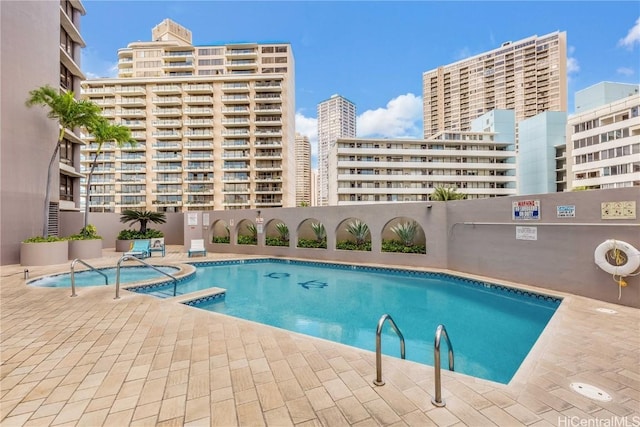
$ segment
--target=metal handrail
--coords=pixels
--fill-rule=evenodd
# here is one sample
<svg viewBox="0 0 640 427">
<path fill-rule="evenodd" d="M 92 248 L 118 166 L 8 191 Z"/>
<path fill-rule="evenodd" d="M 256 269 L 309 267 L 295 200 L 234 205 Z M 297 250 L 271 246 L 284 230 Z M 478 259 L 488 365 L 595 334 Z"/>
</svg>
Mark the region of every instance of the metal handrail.
<svg viewBox="0 0 640 427">
<path fill-rule="evenodd" d="M 134 256 L 128 255 L 124 255 L 117 261 L 116 272 L 116 295 L 114 299 L 119 299 L 120 277 L 120 267 L 122 262 L 129 260 L 134 260 L 147 266 L 160 273 L 165 275 L 169 277 L 173 280 L 174 284 L 174 289 L 173 296 L 176 296 L 176 292 L 178 280 L 172 275 L 163 271 L 156 267 Z"/>
<path fill-rule="evenodd" d="M 76 297 L 77 295 L 75 291 L 75 266 L 77 262 L 82 264 L 91 270 L 101 275 L 105 278 L 105 285 L 108 285 L 108 276 L 103 272 L 90 265 L 84 261 L 76 258 L 72 262 L 70 266 L 70 270 L 71 286 L 72 292 L 71 297 Z"/>
<path fill-rule="evenodd" d="M 435 380 L 435 396 L 431 401 L 434 406 L 443 407 L 447 404 L 442 400 L 441 393 L 441 378 L 440 345 L 441 336 L 444 335 L 448 348 L 449 371 L 454 371 L 454 354 L 452 345 L 445 328 L 441 323 L 436 329 L 434 344 L 434 358 Z"/>
<path fill-rule="evenodd" d="M 382 329 L 386 320 L 390 320 L 389 321 L 393 329 L 400 338 L 400 344 L 401 358 L 405 360 L 405 341 L 403 335 L 389 314 L 384 314 L 379 320 L 376 331 L 376 379 L 372 382 L 377 386 L 381 386 L 386 383 L 382 380 L 382 366 L 381 343 L 381 335 Z"/>
</svg>

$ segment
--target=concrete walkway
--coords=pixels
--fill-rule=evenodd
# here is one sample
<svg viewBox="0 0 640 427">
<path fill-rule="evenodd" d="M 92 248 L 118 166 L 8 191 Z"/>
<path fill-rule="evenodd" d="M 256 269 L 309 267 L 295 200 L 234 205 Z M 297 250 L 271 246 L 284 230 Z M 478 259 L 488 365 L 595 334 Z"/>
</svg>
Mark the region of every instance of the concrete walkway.
<svg viewBox="0 0 640 427">
<path fill-rule="evenodd" d="M 437 408 L 430 403 L 434 393 L 433 367 L 387 357 L 383 357 L 384 387 L 375 387 L 375 354 L 370 352 L 186 306 L 175 301 L 160 300 L 150 296 L 121 291 L 121 299 L 114 300 L 114 286 L 79 288 L 77 297 L 71 298 L 69 289 L 25 286 L 22 266 L 2 266 L 0 292 L 1 325 L 0 426 L 236 426 L 339 426 L 346 425 L 369 426 L 491 426 L 595 426 L 640 424 L 640 310 L 564 294 L 565 299 L 511 383 L 503 385 L 446 371 L 442 372 L 444 408 Z M 613 398 L 607 402 L 590 399 L 572 391 L 569 384 L 577 382 L 598 386 Z M 182 246 L 171 246 L 165 258 L 152 258 L 153 262 L 176 263 L 203 259 L 188 258 Z M 69 271 L 69 264 L 29 268 L 31 277 Z M 97 266 L 114 266 L 119 254 L 105 249 L 103 258 L 89 261 Z M 232 255 L 209 254 L 206 259 L 240 258 Z M 602 313 L 598 308 L 615 309 L 615 314 Z"/>
</svg>

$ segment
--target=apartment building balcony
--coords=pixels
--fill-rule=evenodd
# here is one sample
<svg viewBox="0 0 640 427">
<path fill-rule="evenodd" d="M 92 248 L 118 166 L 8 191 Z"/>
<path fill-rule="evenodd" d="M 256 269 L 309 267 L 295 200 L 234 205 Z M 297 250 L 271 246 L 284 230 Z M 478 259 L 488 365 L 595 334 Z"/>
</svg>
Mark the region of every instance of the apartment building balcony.
<svg viewBox="0 0 640 427">
<path fill-rule="evenodd" d="M 173 184 L 182 183 L 183 181 L 181 177 L 181 174 L 168 174 L 167 173 L 160 175 L 156 175 L 156 177 L 152 179 L 153 184 L 154 183 L 161 184 Z"/>
<path fill-rule="evenodd" d="M 116 168 L 118 172 L 125 173 L 142 172 L 146 172 L 146 164 L 122 164 L 120 167 Z"/>
<path fill-rule="evenodd" d="M 94 169 L 93 174 L 100 174 L 98 175 L 105 174 L 110 174 L 115 173 L 116 169 L 114 165 L 114 167 L 104 167 L 98 166 Z"/>
<path fill-rule="evenodd" d="M 180 172 L 183 170 L 181 165 L 176 165 L 169 163 L 159 163 L 154 167 L 153 166 L 152 171 L 157 172 L 171 172 L 175 173 Z"/>
<path fill-rule="evenodd" d="M 144 195 L 146 194 L 146 190 L 142 189 L 143 190 L 136 190 L 123 188 L 116 192 L 120 195 L 131 196 L 137 196 Z"/>
<path fill-rule="evenodd" d="M 248 171 L 250 170 L 250 166 L 249 161 L 233 161 L 225 160 L 223 164 L 222 170 L 225 171 L 236 171 L 234 172 L 243 171 Z"/>
<path fill-rule="evenodd" d="M 181 86 L 177 85 L 169 84 L 171 85 L 159 85 L 155 86 L 152 88 L 152 92 L 159 95 L 166 94 L 180 94 L 182 90 L 181 91 Z"/>
<path fill-rule="evenodd" d="M 241 59 L 247 59 L 251 58 L 258 59 L 258 46 L 254 47 L 250 47 L 238 48 L 227 47 L 225 54 L 226 58 Z"/>
<path fill-rule="evenodd" d="M 193 127 L 209 127 L 213 126 L 213 119 L 188 119 L 184 121 L 184 125 L 186 126 Z"/>
<path fill-rule="evenodd" d="M 174 200 L 168 200 L 159 199 L 155 200 L 151 200 L 153 205 L 164 206 L 182 206 L 183 202 L 182 201 Z"/>
<path fill-rule="evenodd" d="M 206 173 L 189 173 L 187 177 L 184 181 L 185 183 L 196 184 L 205 184 L 210 183 L 213 179 L 213 174 L 212 172 L 208 172 Z"/>
<path fill-rule="evenodd" d="M 152 99 L 152 102 L 157 105 L 181 105 L 182 101 L 180 97 L 170 96 L 163 96 L 161 97 L 157 97 Z"/>
<path fill-rule="evenodd" d="M 251 132 L 247 129 L 224 129 L 221 134 L 226 137 L 241 136 L 249 136 Z"/>
<path fill-rule="evenodd" d="M 265 160 L 272 159 L 282 159 L 282 155 L 281 151 L 264 151 L 260 150 L 256 152 L 255 157 L 261 159 Z"/>
<path fill-rule="evenodd" d="M 281 95 L 277 94 L 265 93 L 259 93 L 255 95 L 255 100 L 258 101 L 266 103 L 269 102 L 269 103 L 274 102 L 278 102 L 278 103 L 282 101 L 282 99 Z"/>
<path fill-rule="evenodd" d="M 250 122 L 249 118 L 224 118 L 221 123 L 226 127 L 243 126 L 247 126 L 251 123 Z"/>
<path fill-rule="evenodd" d="M 209 129 L 195 130 L 190 129 L 184 132 L 184 136 L 193 139 L 201 139 L 212 138 L 213 134 L 212 129 Z"/>
<path fill-rule="evenodd" d="M 157 131 L 152 133 L 152 136 L 158 139 L 167 139 L 180 138 L 181 136 L 181 132 L 177 131 Z"/>
<path fill-rule="evenodd" d="M 158 109 L 153 109 L 152 113 L 157 117 L 178 117 L 182 116 L 182 110 L 181 110 L 177 108 L 156 108 Z"/>
<path fill-rule="evenodd" d="M 255 146 L 258 146 L 262 148 L 275 147 L 280 147 L 282 144 L 281 140 L 272 138 L 265 138 L 263 139 L 256 139 L 255 144 Z"/>
<path fill-rule="evenodd" d="M 183 86 L 185 92 L 190 93 L 203 93 L 212 94 L 213 92 L 213 86 L 209 84 L 187 84 Z"/>
<path fill-rule="evenodd" d="M 128 153 L 123 153 L 123 155 L 119 156 L 116 157 L 117 160 L 121 162 L 144 162 L 147 158 L 143 155 L 125 155 Z"/>
<path fill-rule="evenodd" d="M 272 113 L 281 113 L 282 109 L 280 105 L 274 104 L 270 105 L 258 107 L 257 106 L 254 110 L 256 114 L 256 115 L 260 115 Z"/>
<path fill-rule="evenodd" d="M 97 99 L 91 99 L 92 102 L 97 105 L 102 107 L 113 106 L 116 104 L 115 98 L 113 97 L 107 97 L 109 98 Z"/>
<path fill-rule="evenodd" d="M 156 155 L 152 156 L 152 159 L 158 162 L 178 161 L 182 161 L 182 155 L 177 153 L 163 152 L 161 152 Z"/>
<path fill-rule="evenodd" d="M 267 82 L 261 82 L 259 81 L 255 83 L 255 88 L 257 92 L 271 92 L 273 91 L 278 92 L 282 90 L 282 85 L 280 81 L 275 82 L 271 81 Z"/>
<path fill-rule="evenodd" d="M 152 194 L 159 195 L 182 195 L 184 191 L 180 188 L 175 189 L 169 188 L 157 188 L 153 190 L 152 189 Z"/>
<path fill-rule="evenodd" d="M 222 101 L 227 104 L 240 103 L 246 103 L 250 101 L 250 97 L 247 95 L 223 95 L 222 97 Z"/>
<path fill-rule="evenodd" d="M 202 162 L 193 161 L 189 161 L 186 166 L 184 170 L 192 172 L 197 171 L 212 171 L 214 167 L 213 162 L 202 161 Z"/>
<path fill-rule="evenodd" d="M 249 114 L 250 110 L 248 106 L 236 106 L 234 107 L 226 107 L 222 109 L 222 112 L 226 115 L 245 114 Z"/>
<path fill-rule="evenodd" d="M 115 93 L 121 94 L 136 95 L 144 95 L 146 94 L 146 90 L 144 86 L 134 85 L 133 86 L 129 85 L 119 85 L 121 86 L 116 86 L 115 91 Z"/>
<path fill-rule="evenodd" d="M 135 145 L 130 145 L 128 144 L 121 147 L 119 147 L 119 150 L 127 152 L 133 152 L 135 151 L 144 152 L 146 151 L 146 147 L 145 143 L 141 143 L 139 140 Z"/>
<path fill-rule="evenodd" d="M 282 188 L 280 184 L 260 184 L 256 186 L 255 191 L 256 194 L 277 194 L 281 195 L 283 192 Z"/>
<path fill-rule="evenodd" d="M 262 195 L 264 196 L 257 196 L 255 200 L 255 206 L 258 207 L 278 207 L 282 205 L 282 197 L 275 196 L 273 197 L 269 197 L 266 195 Z"/>
<path fill-rule="evenodd" d="M 115 91 L 114 87 L 110 86 L 106 87 L 81 87 L 81 95 L 86 95 L 90 97 L 95 96 L 103 96 L 114 95 Z"/>
<path fill-rule="evenodd" d="M 222 141 L 222 146 L 226 149 L 244 149 L 249 148 L 249 140 L 247 139 L 226 139 Z"/>
<path fill-rule="evenodd" d="M 223 159 L 228 160 L 226 159 L 237 160 L 249 160 L 250 158 L 250 154 L 248 150 L 246 151 L 242 150 L 242 151 L 233 150 L 229 151 L 225 150 L 222 156 Z"/>
<path fill-rule="evenodd" d="M 232 60 L 228 60 L 224 62 L 228 70 L 233 71 L 237 71 L 242 70 L 247 71 L 252 70 L 257 71 L 258 67 L 258 62 L 254 59 L 236 59 Z"/>
<path fill-rule="evenodd" d="M 141 118 L 146 117 L 146 110 L 142 109 L 141 109 L 120 108 L 122 109 L 120 109 L 116 111 L 116 115 L 120 117 L 139 117 Z"/>
<path fill-rule="evenodd" d="M 195 148 L 212 149 L 214 148 L 214 144 L 213 140 L 188 140 L 184 145 L 185 148 L 193 149 Z"/>
<path fill-rule="evenodd" d="M 111 108 L 107 109 L 103 109 L 101 115 L 106 118 L 113 118 L 117 115 L 116 114 L 115 108 Z"/>
<path fill-rule="evenodd" d="M 131 58 L 123 57 L 125 58 L 120 58 L 118 61 L 118 67 L 119 69 L 123 69 L 132 68 L 133 66 L 133 59 Z"/>
<path fill-rule="evenodd" d="M 278 117 L 279 118 L 273 117 L 264 117 L 258 116 L 255 121 L 255 125 L 258 126 L 282 126 L 282 119 Z"/>
<path fill-rule="evenodd" d="M 135 131 L 131 132 L 131 137 L 137 140 L 142 140 L 146 139 L 146 132 L 144 131 Z"/>
<path fill-rule="evenodd" d="M 120 124 L 128 127 L 131 129 L 147 128 L 146 127 L 146 121 L 140 120 L 121 120 Z"/>
<path fill-rule="evenodd" d="M 184 192 L 186 195 L 190 195 L 194 194 L 199 195 L 213 195 L 214 193 L 214 189 L 211 185 L 201 184 L 200 185 L 196 184 L 189 184 L 187 188 L 186 188 Z"/>
<path fill-rule="evenodd" d="M 138 183 L 145 183 L 146 179 L 146 178 L 145 174 L 140 174 L 133 176 L 121 177 L 117 179 L 116 178 L 116 182 Z"/>
<path fill-rule="evenodd" d="M 213 116 L 213 109 L 209 108 L 202 108 L 194 107 L 196 108 L 190 107 L 192 108 L 188 107 L 184 109 L 184 114 L 191 116 Z"/>
<path fill-rule="evenodd" d="M 181 127 L 182 125 L 182 121 L 178 119 L 169 119 L 165 120 L 156 120 L 152 121 L 152 125 L 157 128 L 172 128 Z"/>
<path fill-rule="evenodd" d="M 188 205 L 192 207 L 210 207 L 214 205 L 213 195 L 210 200 L 187 200 L 184 205 Z"/>
<path fill-rule="evenodd" d="M 213 152 L 211 151 L 198 151 L 196 152 L 189 152 L 183 157 L 187 160 L 214 160 Z"/>
<path fill-rule="evenodd" d="M 176 141 L 158 141 L 152 145 L 153 148 L 159 151 L 169 151 L 180 150 L 182 149 L 182 145 L 180 142 Z"/>
<path fill-rule="evenodd" d="M 282 163 L 279 161 L 256 161 L 255 169 L 261 171 L 281 171 L 282 169 Z"/>
<path fill-rule="evenodd" d="M 183 72 L 192 71 L 191 72 L 195 70 L 195 64 L 191 61 L 165 61 L 162 66 L 162 70 L 166 72 L 177 72 L 181 73 Z"/>
<path fill-rule="evenodd" d="M 222 89 L 224 93 L 244 92 L 248 92 L 250 88 L 249 83 L 243 82 L 241 83 L 229 83 L 223 84 Z"/>
<path fill-rule="evenodd" d="M 119 66 L 118 73 L 118 78 L 129 78 L 134 76 L 132 68 L 121 68 L 120 64 Z"/>
<path fill-rule="evenodd" d="M 184 97 L 184 104 L 195 105 L 208 105 L 213 104 L 213 97 L 211 96 L 188 96 Z"/>
<path fill-rule="evenodd" d="M 249 182 L 250 179 L 248 173 L 242 173 L 238 174 L 234 173 L 225 173 L 223 177 L 223 181 L 226 183 L 244 183 Z"/>
<path fill-rule="evenodd" d="M 185 49 L 184 47 L 180 47 L 176 48 L 165 48 L 165 51 L 163 53 L 162 58 L 167 61 L 179 61 L 177 62 L 193 59 L 194 55 L 193 48 L 189 49 Z M 180 50 L 173 50 L 178 49 Z"/>
<path fill-rule="evenodd" d="M 256 128 L 255 133 L 256 136 L 282 136 L 282 129 L 259 128 Z"/>
</svg>

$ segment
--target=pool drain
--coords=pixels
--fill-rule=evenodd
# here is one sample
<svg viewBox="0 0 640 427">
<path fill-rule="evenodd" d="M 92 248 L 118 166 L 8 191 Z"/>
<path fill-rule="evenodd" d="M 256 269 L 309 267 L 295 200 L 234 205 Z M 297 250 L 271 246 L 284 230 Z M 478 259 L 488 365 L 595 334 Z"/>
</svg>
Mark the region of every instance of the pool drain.
<svg viewBox="0 0 640 427">
<path fill-rule="evenodd" d="M 613 399 L 609 394 L 595 386 L 583 383 L 571 383 L 570 386 L 574 391 L 588 398 L 600 401 L 610 401 Z"/>
<path fill-rule="evenodd" d="M 611 314 L 616 314 L 617 312 L 616 310 L 605 308 L 598 308 L 595 310 L 602 313 Z"/>
</svg>

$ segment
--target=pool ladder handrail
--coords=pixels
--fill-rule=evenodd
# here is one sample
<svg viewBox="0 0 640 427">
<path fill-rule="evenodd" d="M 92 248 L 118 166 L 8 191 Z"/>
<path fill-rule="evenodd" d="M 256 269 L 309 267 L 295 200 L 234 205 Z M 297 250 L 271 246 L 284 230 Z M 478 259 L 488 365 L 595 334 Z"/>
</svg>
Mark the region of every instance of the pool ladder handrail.
<svg viewBox="0 0 640 427">
<path fill-rule="evenodd" d="M 440 343 L 442 335 L 445 337 L 448 348 L 449 371 L 454 371 L 454 353 L 452 345 L 447 333 L 444 324 L 439 324 L 436 329 L 434 343 L 434 349 L 435 391 L 435 396 L 431 401 L 434 406 L 439 407 L 443 407 L 447 404 L 442 400 L 441 393 L 441 372 L 440 349 Z"/>
<path fill-rule="evenodd" d="M 118 261 L 116 267 L 116 295 L 114 299 L 119 299 L 120 277 L 120 271 L 121 263 L 128 260 L 134 260 L 145 265 L 162 274 L 169 277 L 173 280 L 174 284 L 174 289 L 173 296 L 176 296 L 176 294 L 178 279 L 172 275 L 161 270 L 155 266 L 148 263 L 137 257 L 129 255 L 123 255 Z"/>
<path fill-rule="evenodd" d="M 93 271 L 101 275 L 105 278 L 105 285 L 108 285 L 108 276 L 103 272 L 90 265 L 84 261 L 76 257 L 72 262 L 70 266 L 70 272 L 71 288 L 72 292 L 71 297 L 76 297 L 77 295 L 75 291 L 75 264 L 80 263 L 88 268 Z"/>
<path fill-rule="evenodd" d="M 385 321 L 389 320 L 390 323 L 393 329 L 400 338 L 400 346 L 401 358 L 405 360 L 405 341 L 403 335 L 392 318 L 389 314 L 383 314 L 379 320 L 376 331 L 376 378 L 372 383 L 377 386 L 382 386 L 386 383 L 382 379 L 382 366 L 381 343 L 381 334 Z"/>
</svg>

